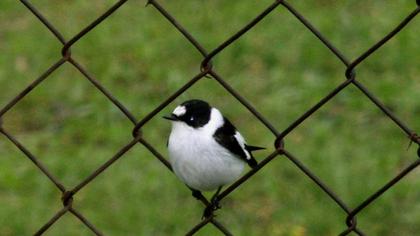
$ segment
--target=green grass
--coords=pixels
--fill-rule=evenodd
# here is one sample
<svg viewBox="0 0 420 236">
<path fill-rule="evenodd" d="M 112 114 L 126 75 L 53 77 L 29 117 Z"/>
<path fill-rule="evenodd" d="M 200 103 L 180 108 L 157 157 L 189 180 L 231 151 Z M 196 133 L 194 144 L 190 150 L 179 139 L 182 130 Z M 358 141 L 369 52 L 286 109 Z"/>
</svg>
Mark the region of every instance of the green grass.
<svg viewBox="0 0 420 236">
<path fill-rule="evenodd" d="M 4 128 L 28 148 L 70 190 L 131 140 L 132 124 L 70 64 L 66 63 L 4 116 Z M 214 58 L 215 69 L 232 87 L 238 91 L 281 131 L 345 79 L 343 64 L 287 11 L 280 6 L 248 33 Z M 353 86 L 349 86 L 285 138 L 286 148 L 317 175 L 351 207 L 355 207 L 416 159 L 416 144 L 407 149 L 409 140 L 401 130 Z M 128 1 L 125 5 L 72 47 L 72 56 L 140 119 L 199 72 L 201 56 L 153 7 L 144 8 L 144 2 Z M 201 219 L 202 205 L 191 197 L 189 190 L 139 143 L 107 170 L 74 196 L 74 206 L 106 235 L 182 235 Z M 236 235 L 336 235 L 345 229 L 345 214 L 337 205 L 294 165 L 284 157 L 278 157 L 224 200 L 217 218 Z M 0 7 L 0 108 L 60 58 L 61 45 L 25 7 L 16 1 L 2 1 Z M 31 235 L 61 208 L 60 191 L 3 135 L 0 139 L 0 235 Z M 303 14 L 350 59 L 354 59 L 386 34 L 415 8 L 415 1 L 307 1 L 290 1 Z M 419 75 L 420 47 L 418 41 L 420 21 L 417 17 L 397 36 L 357 67 L 357 78 L 414 130 L 420 131 Z M 163 5 L 210 51 L 262 11 L 271 1 L 183 1 L 162 1 Z M 204 78 L 178 98 L 148 123 L 143 130 L 145 138 L 166 156 L 165 143 L 171 126 L 159 116 L 171 111 L 178 103 L 191 98 L 201 98 L 220 108 L 236 125 L 251 144 L 268 147 L 256 155 L 260 161 L 273 150 L 274 136 L 215 81 Z M 358 215 L 358 226 L 369 235 L 416 235 L 420 230 L 419 171 L 416 169 Z M 34 1 L 35 6 L 69 39 L 112 5 L 114 1 L 80 1 Z M 47 231 L 46 235 L 93 235 L 72 214 L 67 214 Z M 209 224 L 196 235 L 219 235 L 218 231 Z"/>
</svg>

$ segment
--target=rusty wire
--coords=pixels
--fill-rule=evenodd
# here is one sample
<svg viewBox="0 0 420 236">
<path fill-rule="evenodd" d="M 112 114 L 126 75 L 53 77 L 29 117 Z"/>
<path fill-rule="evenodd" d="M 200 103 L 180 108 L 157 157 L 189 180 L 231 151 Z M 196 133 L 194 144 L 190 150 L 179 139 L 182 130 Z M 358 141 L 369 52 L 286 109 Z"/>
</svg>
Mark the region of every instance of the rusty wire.
<svg viewBox="0 0 420 236">
<path fill-rule="evenodd" d="M 0 111 L 0 132 L 18 148 L 25 156 L 29 158 L 42 173 L 61 191 L 63 207 L 33 234 L 42 235 L 45 231 L 65 214 L 69 212 L 77 218 L 96 235 L 104 235 L 101 231 L 72 206 L 73 196 L 120 158 L 135 145 L 139 143 L 146 147 L 156 158 L 170 170 L 170 165 L 164 156 L 151 144 L 142 137 L 141 129 L 158 113 L 199 80 L 208 76 L 218 83 L 252 113 L 274 136 L 274 151 L 258 164 L 256 168 L 249 171 L 234 183 L 226 188 L 220 195 L 220 200 L 226 197 L 276 157 L 283 156 L 289 160 L 330 197 L 346 214 L 345 227 L 339 235 L 347 235 L 352 232 L 358 235 L 366 235 L 357 226 L 357 215 L 370 204 L 403 178 L 420 164 L 419 158 L 406 167 L 396 176 L 354 208 L 350 208 L 339 196 L 297 158 L 284 147 L 283 141 L 287 135 L 325 104 L 351 84 L 359 90 L 406 134 L 411 143 L 420 144 L 420 136 L 395 115 L 371 92 L 357 79 L 355 68 L 402 30 L 420 11 L 420 0 L 415 1 L 418 6 L 389 33 L 354 60 L 349 60 L 302 15 L 288 1 L 276 0 L 261 13 L 236 33 L 213 50 L 209 52 L 156 0 L 149 0 L 146 4 L 153 7 L 175 27 L 199 52 L 203 56 L 199 73 L 165 100 L 161 104 L 139 121 L 135 117 L 135 116 L 78 62 L 72 58 L 70 48 L 93 29 L 105 20 L 128 0 L 119 0 L 108 10 L 86 27 L 67 41 L 58 30 L 27 0 L 21 0 L 20 2 L 63 44 L 60 58 L 22 91 L 8 102 Z M 71 64 L 111 102 L 133 123 L 133 139 L 123 147 L 113 156 L 77 185 L 71 188 L 64 186 L 26 147 L 2 126 L 1 118 L 24 97 L 45 80 L 57 69 L 66 63 Z M 335 57 L 345 65 L 346 69 L 343 73 L 344 81 L 293 122 L 284 130 L 280 132 L 251 104 L 246 99 L 243 95 L 231 87 L 216 71 L 212 66 L 211 60 L 227 47 L 254 27 L 265 17 L 281 5 L 295 17 L 327 47 Z M 210 217 L 201 221 L 185 234 L 192 235 L 208 224 L 212 224 L 225 235 L 233 235 L 227 228 L 214 218 Z M 207 199 L 201 195 L 195 196 L 205 205 L 209 204 Z M 416 153 L 420 158 L 420 147 Z"/>
</svg>

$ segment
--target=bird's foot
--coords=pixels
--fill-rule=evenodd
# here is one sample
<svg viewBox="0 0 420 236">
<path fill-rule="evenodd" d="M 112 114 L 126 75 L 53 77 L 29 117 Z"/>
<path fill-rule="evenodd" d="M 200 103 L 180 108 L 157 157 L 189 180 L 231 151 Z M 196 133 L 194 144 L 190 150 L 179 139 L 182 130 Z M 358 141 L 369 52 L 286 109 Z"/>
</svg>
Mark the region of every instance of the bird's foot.
<svg viewBox="0 0 420 236">
<path fill-rule="evenodd" d="M 221 208 L 220 201 L 219 201 L 217 196 L 211 199 L 211 203 L 210 203 L 213 207 L 214 210 L 220 209 Z"/>
<path fill-rule="evenodd" d="M 215 211 L 221 208 L 219 200 L 218 201 L 217 197 L 213 197 L 210 202 L 205 209 L 203 213 L 202 219 L 208 219 L 206 218 L 217 216 L 213 214 Z"/>
<path fill-rule="evenodd" d="M 215 217 L 216 215 L 213 213 L 219 208 L 217 208 L 214 206 L 210 204 L 204 209 L 204 211 L 202 217 L 202 219 L 206 219 Z"/>
</svg>

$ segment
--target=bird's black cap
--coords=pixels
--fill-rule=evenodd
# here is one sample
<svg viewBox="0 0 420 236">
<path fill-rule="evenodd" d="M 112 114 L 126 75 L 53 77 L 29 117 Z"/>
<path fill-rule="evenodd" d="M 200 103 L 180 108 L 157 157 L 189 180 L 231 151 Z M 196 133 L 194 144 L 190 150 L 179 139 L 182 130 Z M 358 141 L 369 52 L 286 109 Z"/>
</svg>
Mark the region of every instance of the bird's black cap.
<svg viewBox="0 0 420 236">
<path fill-rule="evenodd" d="M 164 116 L 163 118 L 174 121 L 179 121 L 184 122 L 188 125 L 195 128 L 201 127 L 208 123 L 210 119 L 211 111 L 211 106 L 206 102 L 202 100 L 196 99 L 191 99 L 193 100 L 188 100 L 180 104 L 179 107 L 183 107 L 185 108 L 185 112 L 181 114 L 172 114 L 168 116 Z"/>
</svg>

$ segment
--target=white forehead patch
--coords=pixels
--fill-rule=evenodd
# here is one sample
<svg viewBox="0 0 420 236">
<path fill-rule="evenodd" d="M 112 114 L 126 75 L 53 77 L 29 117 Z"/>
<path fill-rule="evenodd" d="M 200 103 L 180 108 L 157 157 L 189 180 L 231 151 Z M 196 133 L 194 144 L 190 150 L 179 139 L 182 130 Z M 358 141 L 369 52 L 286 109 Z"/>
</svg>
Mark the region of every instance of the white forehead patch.
<svg viewBox="0 0 420 236">
<path fill-rule="evenodd" d="M 184 115 L 186 112 L 186 107 L 184 106 L 178 106 L 178 108 L 177 106 L 173 112 L 173 114 L 179 117 L 180 116 Z"/>
</svg>

